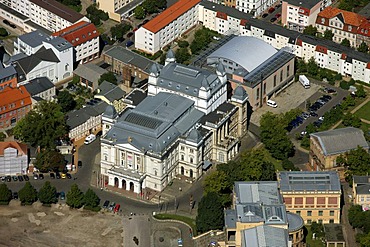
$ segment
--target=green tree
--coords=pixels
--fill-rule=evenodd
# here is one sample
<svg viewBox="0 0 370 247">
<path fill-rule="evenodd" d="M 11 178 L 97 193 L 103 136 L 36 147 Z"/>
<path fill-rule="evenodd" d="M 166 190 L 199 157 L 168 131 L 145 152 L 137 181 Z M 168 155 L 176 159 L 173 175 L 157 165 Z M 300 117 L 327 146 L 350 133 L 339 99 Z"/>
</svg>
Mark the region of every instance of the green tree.
<svg viewBox="0 0 370 247">
<path fill-rule="evenodd" d="M 296 167 L 295 166 L 292 161 L 289 160 L 289 159 L 286 159 L 282 160 L 282 166 L 284 170 L 289 171 L 298 171 L 300 170 Z"/>
<path fill-rule="evenodd" d="M 73 96 L 69 91 L 65 90 L 58 92 L 57 101 L 59 105 L 60 105 L 63 112 L 65 113 L 70 111 L 74 109 L 75 109 L 76 105 L 76 101 L 75 101 Z"/>
<path fill-rule="evenodd" d="M 197 230 L 202 233 L 212 230 L 222 229 L 224 225 L 224 213 L 223 206 L 219 197 L 217 193 L 212 192 L 203 196 L 198 206 L 198 213 L 196 218 L 196 222 Z"/>
<path fill-rule="evenodd" d="M 307 71 L 307 65 L 304 61 L 304 60 L 296 58 L 295 62 L 296 66 L 295 66 L 297 69 L 297 73 L 306 73 Z"/>
<path fill-rule="evenodd" d="M 325 233 L 324 235 L 324 228 L 322 224 L 320 223 L 312 222 L 311 227 L 312 234 L 313 233 L 315 233 L 316 238 L 320 239 L 320 238 L 324 237 Z"/>
<path fill-rule="evenodd" d="M 206 177 L 203 183 L 204 191 L 205 194 L 212 193 L 217 193 L 219 196 L 223 206 L 229 205 L 231 202 L 232 184 L 234 182 L 230 182 L 227 175 L 222 171 L 221 171 L 215 170 L 217 171 L 214 171 Z"/>
<path fill-rule="evenodd" d="M 37 190 L 33 187 L 29 181 L 25 183 L 24 187 L 20 190 L 19 191 L 19 198 L 22 203 L 28 205 L 33 203 L 37 201 Z"/>
<path fill-rule="evenodd" d="M 8 35 L 8 33 L 6 29 L 4 28 L 0 28 L 0 36 L 3 36 L 4 37 Z"/>
<path fill-rule="evenodd" d="M 370 173 L 370 168 L 368 164 L 370 164 L 370 154 L 364 149 L 360 147 L 356 149 L 348 152 L 344 155 L 344 166 L 347 167 L 346 176 L 346 180 L 348 181 L 352 181 L 353 174 L 354 175 L 366 175 Z"/>
<path fill-rule="evenodd" d="M 4 141 L 6 137 L 5 133 L 1 132 L 0 133 L 0 141 L 3 142 Z"/>
<path fill-rule="evenodd" d="M 205 28 L 203 28 L 196 31 L 194 37 L 195 37 L 193 41 L 190 46 L 190 47 L 192 54 L 194 54 L 208 46 L 209 44 L 212 40 L 213 33 L 209 29 Z"/>
<path fill-rule="evenodd" d="M 345 115 L 344 114 L 343 121 L 344 122 L 342 122 L 344 126 L 351 126 L 357 128 L 359 128 L 361 126 L 361 122 L 360 118 L 350 113 L 349 113 Z"/>
<path fill-rule="evenodd" d="M 355 105 L 355 101 L 353 97 L 349 96 L 347 97 L 342 101 L 341 106 L 344 110 L 348 109 L 350 106 L 354 106 Z"/>
<path fill-rule="evenodd" d="M 365 98 L 366 96 L 366 91 L 364 90 L 364 86 L 362 85 L 358 85 L 357 87 L 356 96 L 361 98 Z"/>
<path fill-rule="evenodd" d="M 364 53 L 368 53 L 369 50 L 369 46 L 363 41 L 359 46 L 357 50 L 360 52 Z"/>
<path fill-rule="evenodd" d="M 181 48 L 185 48 L 189 47 L 189 45 L 188 41 L 184 40 L 179 40 L 178 42 L 178 46 Z"/>
<path fill-rule="evenodd" d="M 328 40 L 332 40 L 334 35 L 332 31 L 330 30 L 325 30 L 323 37 L 323 38 Z"/>
<path fill-rule="evenodd" d="M 88 208 L 92 209 L 98 207 L 100 202 L 100 199 L 93 190 L 89 188 L 86 192 L 84 196 L 85 207 L 83 208 Z"/>
<path fill-rule="evenodd" d="M 369 247 L 370 245 L 370 233 L 366 233 L 368 234 L 363 234 L 359 237 L 359 241 L 358 242 L 360 243 L 361 247 Z M 356 234 L 356 238 L 357 240 L 357 236 Z"/>
<path fill-rule="evenodd" d="M 311 57 L 308 62 L 307 65 L 307 71 L 310 75 L 315 76 L 318 74 L 319 70 L 319 68 L 315 61 L 314 57 Z"/>
<path fill-rule="evenodd" d="M 145 12 L 144 8 L 140 5 L 139 5 L 135 8 L 134 13 L 134 15 L 136 19 L 140 19 L 140 20 L 145 18 L 146 15 Z"/>
<path fill-rule="evenodd" d="M 156 1 L 154 0 L 145 0 L 142 4 L 142 6 L 148 14 L 157 13 L 158 11 L 158 9 L 156 5 Z"/>
<path fill-rule="evenodd" d="M 67 202 L 66 200 L 67 205 L 68 205 L 73 208 L 81 208 L 84 204 L 84 196 L 83 192 L 79 189 L 77 184 L 73 184 L 71 187 L 71 189 L 67 194 Z"/>
<path fill-rule="evenodd" d="M 156 0 L 155 3 L 156 3 L 156 7 L 159 9 L 165 9 L 167 6 L 167 0 Z"/>
<path fill-rule="evenodd" d="M 345 39 L 342 40 L 341 45 L 348 47 L 351 47 L 350 42 L 349 40 L 345 38 Z"/>
<path fill-rule="evenodd" d="M 46 181 L 43 186 L 43 187 L 40 188 L 38 195 L 38 197 L 41 203 L 46 204 L 50 204 L 55 203 L 58 201 L 56 193 L 58 193 L 57 192 L 55 187 L 51 185 L 49 181 Z"/>
<path fill-rule="evenodd" d="M 55 141 L 65 137 L 67 135 L 68 131 L 65 117 L 63 113 L 60 105 L 54 102 L 48 101 L 42 101 L 23 118 L 19 120 L 13 130 L 13 134 L 20 140 L 24 142 L 28 143 L 35 147 L 40 145 L 41 149 L 48 148 L 54 149 L 55 145 Z"/>
<path fill-rule="evenodd" d="M 110 71 L 109 72 L 102 74 L 98 81 L 99 85 L 104 81 L 107 81 L 113 84 L 117 85 L 117 79 L 114 73 Z"/>
<path fill-rule="evenodd" d="M 176 61 L 179 63 L 183 63 L 187 61 L 188 61 L 188 58 L 189 60 L 191 56 L 187 48 L 181 48 L 177 50 L 175 54 Z"/>
<path fill-rule="evenodd" d="M 362 207 L 359 205 L 354 205 L 350 207 L 348 211 L 348 218 L 350 225 L 354 228 L 358 228 L 362 226 Z"/>
<path fill-rule="evenodd" d="M 303 31 L 304 34 L 309 35 L 316 36 L 317 30 L 317 28 L 312 25 L 310 25 L 306 27 Z"/>
<path fill-rule="evenodd" d="M 5 183 L 1 183 L 3 184 L 0 184 L 0 204 L 6 204 L 4 203 L 8 204 L 12 198 L 12 192 Z"/>
</svg>

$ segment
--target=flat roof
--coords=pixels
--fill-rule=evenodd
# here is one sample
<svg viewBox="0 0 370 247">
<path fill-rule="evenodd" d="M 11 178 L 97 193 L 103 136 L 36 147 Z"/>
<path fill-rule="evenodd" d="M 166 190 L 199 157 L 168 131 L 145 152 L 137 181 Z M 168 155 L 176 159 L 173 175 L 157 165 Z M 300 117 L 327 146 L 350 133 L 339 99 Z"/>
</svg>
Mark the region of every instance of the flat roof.
<svg viewBox="0 0 370 247">
<path fill-rule="evenodd" d="M 328 242 L 345 242 L 345 241 L 343 233 L 343 229 L 341 224 L 324 224 L 325 237 Z"/>
<path fill-rule="evenodd" d="M 316 5 L 318 3 L 322 1 L 320 0 L 312 0 L 308 1 L 296 0 L 284 0 L 289 3 L 287 4 L 293 5 L 298 7 L 302 7 L 305 8 L 310 9 Z"/>
<path fill-rule="evenodd" d="M 22 14 L 17 11 L 16 11 L 1 3 L 0 4 L 0 9 L 1 9 L 12 15 L 13 15 L 20 19 L 25 20 L 29 19 L 30 18 Z"/>
<path fill-rule="evenodd" d="M 179 0 L 174 4 L 161 13 L 144 25 L 142 27 L 154 33 L 156 33 L 175 20 L 185 13 L 189 10 L 196 5 L 202 1 L 200 0 Z"/>
</svg>

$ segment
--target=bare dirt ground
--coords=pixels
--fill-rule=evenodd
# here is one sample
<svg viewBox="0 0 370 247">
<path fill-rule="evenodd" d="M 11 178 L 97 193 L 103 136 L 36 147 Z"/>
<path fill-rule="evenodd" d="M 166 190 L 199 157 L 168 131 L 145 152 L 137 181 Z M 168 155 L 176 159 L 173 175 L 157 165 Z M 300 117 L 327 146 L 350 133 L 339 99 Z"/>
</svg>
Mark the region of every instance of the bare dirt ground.
<svg viewBox="0 0 370 247">
<path fill-rule="evenodd" d="M 44 207 L 39 204 L 35 204 L 32 206 L 22 206 L 16 201 L 12 201 L 9 206 L 0 206 L 0 247 L 25 246 L 42 246 L 92 246 L 122 246 L 123 227 L 121 217 L 110 213 L 96 213 L 85 210 L 79 210 L 71 209 L 67 206 L 58 204 L 51 207 Z"/>
</svg>

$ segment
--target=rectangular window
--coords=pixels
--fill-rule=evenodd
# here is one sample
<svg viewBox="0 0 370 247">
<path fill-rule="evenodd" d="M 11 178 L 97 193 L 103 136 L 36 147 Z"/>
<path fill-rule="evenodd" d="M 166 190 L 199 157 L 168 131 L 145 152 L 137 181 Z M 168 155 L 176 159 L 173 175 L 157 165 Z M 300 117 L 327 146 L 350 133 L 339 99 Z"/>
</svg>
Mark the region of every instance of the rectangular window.
<svg viewBox="0 0 370 247">
<path fill-rule="evenodd" d="M 257 88 L 256 99 L 257 101 L 259 98 L 259 92 L 260 92 L 259 88 Z"/>
<path fill-rule="evenodd" d="M 312 211 L 307 211 L 307 216 L 312 216 Z"/>
<path fill-rule="evenodd" d="M 276 87 L 277 76 L 275 74 L 274 76 L 274 85 L 273 83 L 274 87 Z"/>
<path fill-rule="evenodd" d="M 266 92 L 266 83 L 264 83 L 263 86 L 263 93 L 265 96 Z"/>
<path fill-rule="evenodd" d="M 330 216 L 334 216 L 334 211 L 330 211 Z"/>
<path fill-rule="evenodd" d="M 307 224 L 312 224 L 312 220 L 307 220 Z"/>
<path fill-rule="evenodd" d="M 301 215 L 301 211 L 296 211 L 297 216 L 298 215 Z"/>
<path fill-rule="evenodd" d="M 329 219 L 329 223 L 333 224 L 334 223 L 334 219 Z"/>
<path fill-rule="evenodd" d="M 280 75 L 280 82 L 284 81 L 283 80 L 283 70 L 281 70 Z"/>
<path fill-rule="evenodd" d="M 319 211 L 318 214 L 319 216 L 323 216 L 323 211 Z"/>
<path fill-rule="evenodd" d="M 288 64 L 287 69 L 287 79 L 289 77 L 289 73 L 290 67 Z"/>
</svg>

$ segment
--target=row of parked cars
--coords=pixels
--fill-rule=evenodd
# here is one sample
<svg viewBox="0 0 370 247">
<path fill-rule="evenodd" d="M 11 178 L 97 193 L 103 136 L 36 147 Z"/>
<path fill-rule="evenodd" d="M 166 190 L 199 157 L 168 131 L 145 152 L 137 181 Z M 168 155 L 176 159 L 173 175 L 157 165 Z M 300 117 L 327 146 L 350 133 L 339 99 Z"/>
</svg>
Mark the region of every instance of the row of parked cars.
<svg viewBox="0 0 370 247">
<path fill-rule="evenodd" d="M 120 207 L 120 204 L 116 204 L 115 202 L 111 202 L 111 204 L 109 200 L 106 200 L 103 205 L 103 208 L 108 210 L 111 211 L 115 212 L 115 213 L 119 211 Z"/>
<path fill-rule="evenodd" d="M 11 182 L 12 180 L 15 181 L 23 182 L 24 181 L 29 181 L 29 179 L 28 175 L 23 175 L 13 176 L 7 175 L 9 176 L 2 176 L 1 179 L 2 182 Z"/>
</svg>

